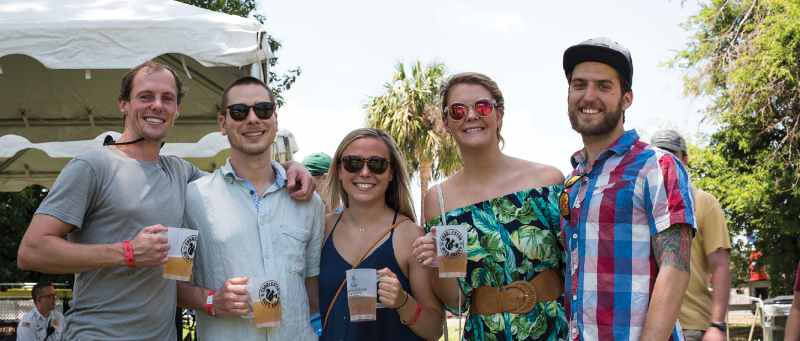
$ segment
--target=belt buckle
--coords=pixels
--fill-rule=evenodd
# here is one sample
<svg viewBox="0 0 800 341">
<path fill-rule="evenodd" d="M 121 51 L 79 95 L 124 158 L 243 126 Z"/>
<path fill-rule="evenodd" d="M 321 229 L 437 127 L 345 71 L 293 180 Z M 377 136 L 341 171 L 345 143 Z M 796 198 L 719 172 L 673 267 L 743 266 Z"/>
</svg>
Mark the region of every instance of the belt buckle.
<svg viewBox="0 0 800 341">
<path fill-rule="evenodd" d="M 524 314 L 530 312 L 534 306 L 537 302 L 535 289 L 532 284 L 526 281 L 516 281 L 503 287 L 505 290 L 509 290 L 513 288 L 520 290 L 523 292 L 525 299 L 524 303 L 519 307 L 507 312 L 518 314 Z"/>
</svg>

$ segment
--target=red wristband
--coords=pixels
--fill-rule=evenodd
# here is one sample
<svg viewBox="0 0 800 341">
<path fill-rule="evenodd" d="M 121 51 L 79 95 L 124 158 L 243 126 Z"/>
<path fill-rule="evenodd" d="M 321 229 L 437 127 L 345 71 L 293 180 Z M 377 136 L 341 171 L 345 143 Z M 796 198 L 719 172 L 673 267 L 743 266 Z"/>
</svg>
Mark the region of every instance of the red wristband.
<svg viewBox="0 0 800 341">
<path fill-rule="evenodd" d="M 422 307 L 420 302 L 418 300 L 417 302 L 417 308 L 416 313 L 413 319 L 408 323 L 403 322 L 401 317 L 401 323 L 409 327 L 415 324 L 419 318 L 421 313 L 421 309 Z"/>
<path fill-rule="evenodd" d="M 213 295 L 217 292 L 215 291 L 211 291 L 208 296 L 206 304 L 206 311 L 209 316 L 215 316 L 213 310 Z"/>
<path fill-rule="evenodd" d="M 135 262 L 133 252 L 130 241 L 124 241 L 123 244 L 123 248 L 125 253 L 127 266 L 128 268 L 132 268 L 135 267 Z"/>
</svg>

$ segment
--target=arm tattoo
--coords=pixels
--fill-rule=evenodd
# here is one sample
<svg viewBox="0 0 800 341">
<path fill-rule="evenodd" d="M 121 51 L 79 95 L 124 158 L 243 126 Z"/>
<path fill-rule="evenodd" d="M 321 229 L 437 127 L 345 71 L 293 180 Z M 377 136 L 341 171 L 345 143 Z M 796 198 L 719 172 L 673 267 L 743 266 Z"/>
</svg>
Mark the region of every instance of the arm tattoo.
<svg viewBox="0 0 800 341">
<path fill-rule="evenodd" d="M 670 266 L 683 271 L 690 273 L 690 259 L 692 235 L 690 226 L 686 224 L 675 224 L 652 237 L 653 251 L 659 268 Z"/>
</svg>

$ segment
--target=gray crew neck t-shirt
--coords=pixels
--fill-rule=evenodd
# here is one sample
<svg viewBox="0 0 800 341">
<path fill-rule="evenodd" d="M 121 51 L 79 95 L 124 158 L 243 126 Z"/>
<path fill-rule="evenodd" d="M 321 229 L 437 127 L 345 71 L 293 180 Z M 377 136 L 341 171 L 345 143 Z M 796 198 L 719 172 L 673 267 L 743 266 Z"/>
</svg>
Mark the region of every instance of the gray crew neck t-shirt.
<svg viewBox="0 0 800 341">
<path fill-rule="evenodd" d="M 115 243 L 133 239 L 145 227 L 158 224 L 165 226 L 181 227 L 187 183 L 208 174 L 176 156 L 159 156 L 157 162 L 147 162 L 129 158 L 108 147 L 83 152 L 67 164 L 35 214 L 50 215 L 75 226 L 68 234 L 68 241 L 81 244 Z M 147 268 L 119 266 L 77 273 L 71 307 L 66 316 L 65 340 L 175 340 L 177 332 L 175 328 L 176 298 L 176 281 L 162 278 L 162 267 Z"/>
</svg>

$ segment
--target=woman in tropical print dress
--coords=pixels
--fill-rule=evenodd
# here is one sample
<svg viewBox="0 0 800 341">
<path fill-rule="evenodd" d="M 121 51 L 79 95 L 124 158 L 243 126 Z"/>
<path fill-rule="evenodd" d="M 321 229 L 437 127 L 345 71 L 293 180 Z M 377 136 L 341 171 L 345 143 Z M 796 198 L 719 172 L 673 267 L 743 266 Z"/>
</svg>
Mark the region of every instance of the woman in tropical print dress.
<svg viewBox="0 0 800 341">
<path fill-rule="evenodd" d="M 557 198 L 564 182 L 564 175 L 554 167 L 510 157 L 501 152 L 500 144 L 503 140 L 500 133 L 504 115 L 504 99 L 496 83 L 484 75 L 476 73 L 463 73 L 452 76 L 442 87 L 441 98 L 444 126 L 458 145 L 465 166 L 441 184 L 446 224 L 468 224 L 468 253 L 467 274 L 466 278 L 439 278 L 438 268 L 430 267 L 434 291 L 452 313 L 466 312 L 470 305 L 472 291 L 481 286 L 502 287 L 518 280 L 529 281 L 546 269 L 556 269 L 563 277 L 564 255 L 560 232 Z M 536 303 L 530 312 L 521 314 L 502 312 L 491 315 L 467 314 L 463 339 L 485 341 L 538 340 L 565 340 L 568 334 L 562 295 L 556 300 Z M 437 188 L 433 187 L 427 191 L 424 203 L 424 217 L 428 231 L 442 225 Z M 420 266 L 427 268 L 434 260 L 435 238 L 425 236 L 415 240 L 413 252 Z M 563 291 L 563 281 L 557 281 L 559 291 Z"/>
</svg>

